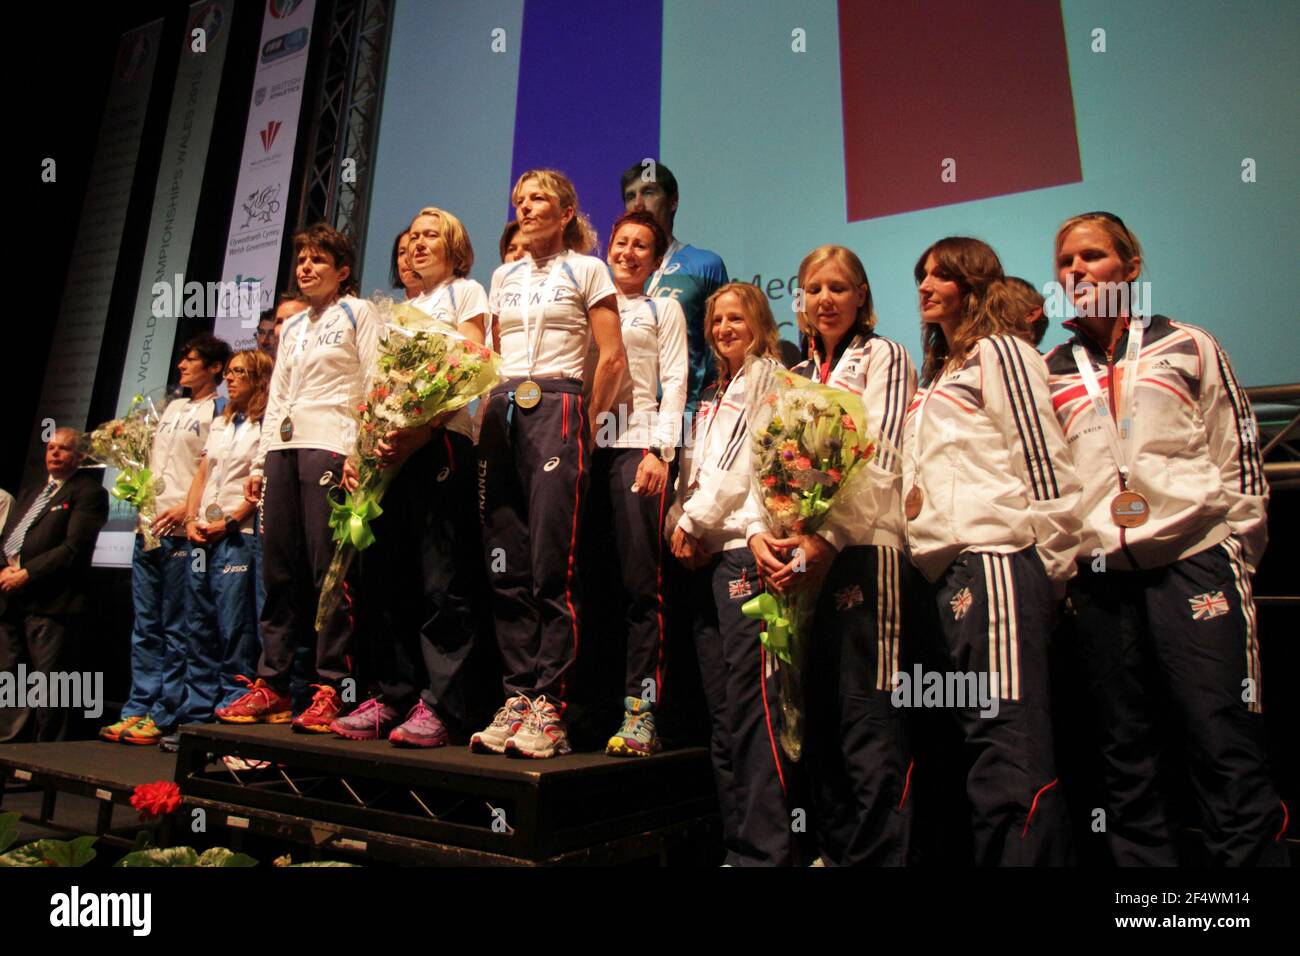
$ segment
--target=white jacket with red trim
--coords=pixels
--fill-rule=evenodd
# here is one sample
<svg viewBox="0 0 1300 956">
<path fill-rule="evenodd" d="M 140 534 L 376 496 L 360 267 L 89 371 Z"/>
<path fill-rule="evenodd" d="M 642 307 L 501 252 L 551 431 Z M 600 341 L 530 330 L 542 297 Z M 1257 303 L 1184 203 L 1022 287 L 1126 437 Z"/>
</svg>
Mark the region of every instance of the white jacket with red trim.
<svg viewBox="0 0 1300 956">
<path fill-rule="evenodd" d="M 933 582 L 938 579 L 955 558 L 967 550 L 1007 554 L 1034 545 L 1059 597 L 1074 573 L 1081 524 L 1078 512 L 1081 491 L 1067 444 L 1051 408 L 1047 367 L 1032 345 L 1012 335 L 996 335 L 980 339 L 959 368 L 943 372 L 935 383 L 918 391 L 909 408 L 904 430 L 903 481 L 905 495 L 916 485 L 923 497 L 919 513 L 906 524 L 911 561 Z"/>
<path fill-rule="evenodd" d="M 902 482 L 901 453 L 904 417 L 917 386 L 916 370 L 906 350 L 896 342 L 874 334 L 857 334 L 840 349 L 824 384 L 861 396 L 866 414 L 866 434 L 880 440 L 877 457 L 867 465 L 866 474 L 854 480 L 869 482 L 869 492 L 832 507 L 817 533 L 837 550 L 860 545 L 884 546 L 903 550 L 906 532 L 902 506 Z M 768 530 L 757 496 L 752 490 L 747 505 L 747 537 Z M 824 373 L 820 355 L 794 366 L 790 371 L 821 382 Z"/>
<path fill-rule="evenodd" d="M 1151 518 L 1138 528 L 1119 528 L 1111 519 L 1110 502 L 1120 490 L 1119 470 L 1102 424 L 1097 419 L 1072 352 L 1073 344 L 1082 344 L 1095 368 L 1102 395 L 1114 415 L 1133 375 L 1122 360 L 1129 339 L 1127 330 L 1114 350 L 1117 361 L 1075 323 L 1067 323 L 1075 337 L 1047 354 L 1054 410 L 1071 447 L 1083 483 L 1081 560 L 1101 552 L 1119 568 L 1159 568 L 1214 546 L 1233 534 L 1242 544 L 1246 563 L 1253 572 L 1267 543 L 1268 487 L 1264 477 L 1254 413 L 1216 339 L 1203 329 L 1152 315 L 1144 332 L 1134 403 L 1129 487 L 1147 498 Z"/>
</svg>

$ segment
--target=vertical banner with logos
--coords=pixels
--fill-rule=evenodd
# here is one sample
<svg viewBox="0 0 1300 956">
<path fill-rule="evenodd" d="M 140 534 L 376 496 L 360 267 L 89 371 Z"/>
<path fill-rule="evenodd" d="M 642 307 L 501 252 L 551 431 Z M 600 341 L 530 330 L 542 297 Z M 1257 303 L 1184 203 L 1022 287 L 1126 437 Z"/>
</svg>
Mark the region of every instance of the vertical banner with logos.
<svg viewBox="0 0 1300 956">
<path fill-rule="evenodd" d="M 190 251 L 230 29 L 234 0 L 200 0 L 190 5 L 164 141 L 147 242 L 140 273 L 127 352 L 116 409 L 121 415 L 135 394 L 160 394 L 166 385 L 179 315 L 210 315 L 206 290 L 196 284 L 186 289 L 183 275 Z M 99 536 L 94 560 L 97 565 L 130 566 L 136 510 L 113 498 L 110 523 Z M 105 481 L 112 482 L 117 474 L 110 468 Z"/>
<path fill-rule="evenodd" d="M 266 0 L 266 9 L 243 148 L 243 154 L 222 276 L 222 294 L 214 332 L 237 348 L 253 348 L 257 313 L 274 303 L 296 133 L 305 78 L 315 0 Z"/>
<path fill-rule="evenodd" d="M 49 429 L 55 426 L 85 428 L 105 330 L 110 299 L 156 63 L 163 22 L 160 18 L 121 35 L 71 258 L 73 264 L 64 289 L 31 438 L 23 482 L 39 479 L 43 472 L 43 450 Z"/>
</svg>

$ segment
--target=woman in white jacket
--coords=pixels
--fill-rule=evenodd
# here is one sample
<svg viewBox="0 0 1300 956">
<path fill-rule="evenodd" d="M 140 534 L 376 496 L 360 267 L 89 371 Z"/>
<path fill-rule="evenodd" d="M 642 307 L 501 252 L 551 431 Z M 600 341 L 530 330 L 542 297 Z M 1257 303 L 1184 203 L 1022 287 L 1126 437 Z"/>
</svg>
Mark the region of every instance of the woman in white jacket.
<svg viewBox="0 0 1300 956">
<path fill-rule="evenodd" d="M 862 397 L 869 435 L 880 441 L 878 453 L 861 479 L 867 487 L 862 496 L 832 509 L 818 532 L 778 540 L 762 521 L 757 496 L 751 496 L 749 543 L 767 582 L 777 590 L 821 587 L 812 627 L 809 664 L 807 757 L 815 811 L 812 829 L 821 859 L 828 865 L 903 865 L 907 860 L 912 809 L 909 793 L 911 762 L 904 736 L 900 710 L 892 706 L 891 693 L 903 654 L 905 601 L 914 573 L 905 558 L 900 450 L 904 415 L 916 388 L 916 371 L 904 347 L 875 333 L 876 317 L 865 270 L 858 256 L 843 246 L 826 245 L 813 250 L 802 261 L 798 274 L 803 306 L 798 319 L 812 346 L 812 356 L 791 371 Z"/>
<path fill-rule="evenodd" d="M 994 250 L 976 239 L 950 236 L 927 249 L 916 263 L 925 352 L 924 383 L 910 407 L 904 430 L 904 507 L 910 556 L 931 583 L 927 611 L 938 616 L 928 636 L 938 639 L 924 656 L 940 677 L 972 759 L 966 776 L 977 864 L 1062 864 L 1068 857 L 1065 804 L 1056 776 L 1049 708 L 1047 645 L 1057 603 L 1073 570 L 1077 548 L 1079 488 L 1068 448 L 1051 408 L 1046 365 L 1025 336 L 1029 335 Z M 905 675 L 894 690 L 899 706 L 930 704 L 916 675 Z"/>
<path fill-rule="evenodd" d="M 756 286 L 730 282 L 708 298 L 704 333 L 717 362 L 717 381 L 703 395 L 678 483 L 672 546 L 674 556 L 694 572 L 692 584 L 697 654 L 712 724 L 711 751 L 722 816 L 726 865 L 778 865 L 794 863 L 795 848 L 785 793 L 785 770 L 777 743 L 775 662 L 760 645 L 761 623 L 744 616 L 740 607 L 764 588 L 754 558 L 747 546 L 745 505 L 751 483 L 751 443 L 746 416 L 745 363 L 748 356 L 775 365 L 779 354 L 776 326 L 765 296 Z"/>
<path fill-rule="evenodd" d="M 1054 241 L 1057 277 L 1077 317 L 1066 325 L 1074 337 L 1047 355 L 1055 410 L 1081 469 L 1083 528 L 1078 575 L 1070 586 L 1075 662 L 1092 713 L 1088 724 L 1104 763 L 1105 839 L 1119 865 L 1177 865 L 1178 859 L 1156 778 L 1159 741 L 1152 701 L 1163 686 L 1187 735 L 1190 776 L 1212 865 L 1286 864 L 1286 810 L 1269 778 L 1263 740 L 1260 659 L 1250 578 L 1266 546 L 1268 490 L 1260 458 L 1255 417 L 1224 352 L 1210 332 L 1158 315 L 1134 316 L 1133 286 L 1143 270 L 1139 241 L 1117 216 L 1095 211 L 1063 222 Z"/>
</svg>

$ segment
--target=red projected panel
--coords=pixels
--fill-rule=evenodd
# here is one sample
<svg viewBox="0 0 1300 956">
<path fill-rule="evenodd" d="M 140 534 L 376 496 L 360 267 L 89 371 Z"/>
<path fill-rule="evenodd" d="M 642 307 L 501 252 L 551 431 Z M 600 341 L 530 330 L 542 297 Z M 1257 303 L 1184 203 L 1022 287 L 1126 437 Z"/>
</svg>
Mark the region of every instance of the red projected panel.
<svg viewBox="0 0 1300 956">
<path fill-rule="evenodd" d="M 854 221 L 1082 181 L 1060 4 L 1046 0 L 1000 0 L 978 4 L 963 0 L 899 0 L 895 2 L 839 1 L 839 26 L 848 221 Z"/>
</svg>

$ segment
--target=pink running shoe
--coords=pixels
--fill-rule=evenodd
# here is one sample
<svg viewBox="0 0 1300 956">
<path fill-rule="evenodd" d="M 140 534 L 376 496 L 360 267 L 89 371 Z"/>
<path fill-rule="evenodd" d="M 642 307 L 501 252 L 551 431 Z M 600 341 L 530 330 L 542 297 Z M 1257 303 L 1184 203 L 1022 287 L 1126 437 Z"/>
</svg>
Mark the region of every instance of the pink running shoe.
<svg viewBox="0 0 1300 956">
<path fill-rule="evenodd" d="M 408 714 L 404 723 L 394 729 L 389 736 L 389 741 L 396 746 L 419 748 L 434 748 L 448 745 L 449 739 L 448 733 L 444 725 L 433 710 L 420 699 Z"/>
<path fill-rule="evenodd" d="M 338 735 L 351 740 L 375 740 L 387 735 L 389 731 L 400 719 L 400 714 L 392 707 L 386 704 L 380 698 L 376 697 L 367 700 L 354 709 L 349 715 L 332 720 L 329 725 L 329 730 Z"/>
</svg>

